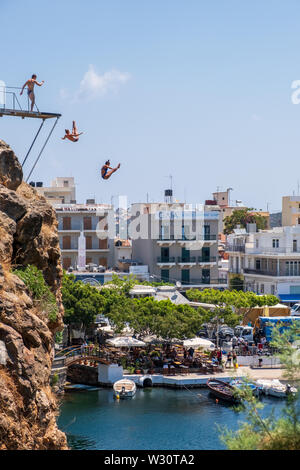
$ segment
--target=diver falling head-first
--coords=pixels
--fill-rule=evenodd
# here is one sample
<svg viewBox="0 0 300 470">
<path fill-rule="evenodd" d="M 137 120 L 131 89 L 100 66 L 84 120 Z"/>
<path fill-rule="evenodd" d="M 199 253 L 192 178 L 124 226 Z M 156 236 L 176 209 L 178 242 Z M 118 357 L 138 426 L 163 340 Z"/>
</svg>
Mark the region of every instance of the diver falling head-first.
<svg viewBox="0 0 300 470">
<path fill-rule="evenodd" d="M 78 142 L 79 138 L 80 135 L 84 133 L 83 132 L 79 133 L 78 132 L 75 121 L 73 121 L 73 123 L 72 132 L 69 131 L 71 130 L 65 129 L 65 136 L 61 139 L 63 140 L 67 139 L 73 142 Z"/>
</svg>

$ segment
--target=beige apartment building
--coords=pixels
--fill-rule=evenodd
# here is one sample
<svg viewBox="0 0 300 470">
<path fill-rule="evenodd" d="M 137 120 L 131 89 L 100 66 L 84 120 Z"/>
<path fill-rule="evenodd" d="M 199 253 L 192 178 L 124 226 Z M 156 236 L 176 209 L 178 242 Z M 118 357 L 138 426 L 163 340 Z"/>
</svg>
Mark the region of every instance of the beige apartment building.
<svg viewBox="0 0 300 470">
<path fill-rule="evenodd" d="M 30 183 L 33 187 L 33 184 L 38 193 L 46 198 L 49 203 L 54 204 L 72 204 L 76 203 L 76 190 L 75 186 L 74 177 L 56 177 L 51 183 L 51 187 L 45 187 L 40 183 Z"/>
<path fill-rule="evenodd" d="M 236 200 L 234 205 L 230 199 L 230 192 L 233 188 L 229 188 L 225 191 L 218 191 L 213 193 L 213 200 L 205 202 L 211 205 L 215 204 L 216 208 L 219 207 L 220 214 L 219 229 L 220 234 L 222 234 L 224 230 L 224 219 L 231 216 L 234 211 L 248 208 L 240 200 Z M 267 211 L 261 211 L 254 210 L 250 212 L 253 214 L 260 215 L 266 219 L 266 229 L 270 229 L 270 213 Z"/>
<path fill-rule="evenodd" d="M 282 198 L 282 226 L 292 226 L 299 225 L 300 223 L 300 196 L 285 196 L 283 197 Z"/>
</svg>

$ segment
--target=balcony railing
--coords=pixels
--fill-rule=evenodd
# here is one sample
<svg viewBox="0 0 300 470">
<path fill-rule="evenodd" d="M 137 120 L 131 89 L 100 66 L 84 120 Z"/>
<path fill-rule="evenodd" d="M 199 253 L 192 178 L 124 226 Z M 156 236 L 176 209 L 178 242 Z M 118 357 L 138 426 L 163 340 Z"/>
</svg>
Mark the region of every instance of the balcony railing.
<svg viewBox="0 0 300 470">
<path fill-rule="evenodd" d="M 167 257 L 169 258 L 161 257 L 157 257 L 157 263 L 167 263 L 165 264 L 171 263 L 175 263 L 176 261 L 175 262 L 175 257 Z"/>
<path fill-rule="evenodd" d="M 245 245 L 227 245 L 226 247 L 226 251 L 235 252 L 243 252 L 244 254 L 245 250 Z"/>
<path fill-rule="evenodd" d="M 228 283 L 226 279 L 218 278 L 219 279 L 201 278 L 199 279 L 193 279 L 187 282 L 188 281 L 180 281 L 183 286 L 192 285 L 210 285 L 214 284 L 219 285 L 225 285 Z"/>
<path fill-rule="evenodd" d="M 216 257 L 204 257 L 199 256 L 198 258 L 198 262 L 201 263 L 211 263 L 211 262 L 215 263 L 217 259 Z"/>
<path fill-rule="evenodd" d="M 189 257 L 178 257 L 177 260 L 178 263 L 196 263 L 196 258 L 195 256 L 191 256 Z"/>
<path fill-rule="evenodd" d="M 246 268 L 242 271 L 244 271 L 244 274 L 248 274 L 263 275 L 277 277 L 292 277 L 297 276 L 295 277 L 300 277 L 300 272 L 298 273 L 293 273 L 285 272 L 287 273 L 280 272 L 278 275 L 277 272 L 265 270 L 261 270 L 251 269 Z"/>
<path fill-rule="evenodd" d="M 186 242 L 193 241 L 216 241 L 217 239 L 217 235 L 215 234 L 205 234 L 201 237 L 197 237 L 195 236 L 188 238 L 190 237 L 184 236 L 175 238 L 174 235 L 166 236 L 159 235 L 158 241 L 167 241 L 165 242 L 172 241 L 188 241 Z"/>
</svg>

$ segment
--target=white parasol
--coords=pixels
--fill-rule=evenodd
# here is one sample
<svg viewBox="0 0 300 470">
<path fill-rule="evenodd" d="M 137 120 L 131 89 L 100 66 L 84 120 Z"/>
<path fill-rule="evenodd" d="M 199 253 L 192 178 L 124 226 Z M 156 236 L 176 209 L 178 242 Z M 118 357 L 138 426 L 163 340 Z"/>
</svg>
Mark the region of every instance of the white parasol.
<svg viewBox="0 0 300 470">
<path fill-rule="evenodd" d="M 131 337 L 126 336 L 122 336 L 120 337 L 116 337 L 112 339 L 107 340 L 106 343 L 111 345 L 115 347 L 141 347 L 146 345 L 144 342 Z"/>
<path fill-rule="evenodd" d="M 215 344 L 209 340 L 203 338 L 197 337 L 195 338 L 194 338 L 186 340 L 183 341 L 183 345 L 186 347 L 194 347 L 208 349 L 215 349 Z"/>
</svg>

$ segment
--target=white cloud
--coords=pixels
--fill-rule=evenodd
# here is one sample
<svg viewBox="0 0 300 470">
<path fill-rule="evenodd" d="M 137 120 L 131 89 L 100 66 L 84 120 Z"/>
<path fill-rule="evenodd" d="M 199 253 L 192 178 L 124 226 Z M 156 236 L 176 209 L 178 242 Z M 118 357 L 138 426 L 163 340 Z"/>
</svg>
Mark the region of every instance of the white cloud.
<svg viewBox="0 0 300 470">
<path fill-rule="evenodd" d="M 85 100 L 89 101 L 103 96 L 110 92 L 116 93 L 121 85 L 127 82 L 131 78 L 129 73 L 125 72 L 121 72 L 115 69 L 105 72 L 101 75 L 96 72 L 93 65 L 90 65 L 88 71 L 84 75 L 83 79 L 81 80 L 79 90 L 75 94 L 75 100 Z"/>
</svg>

